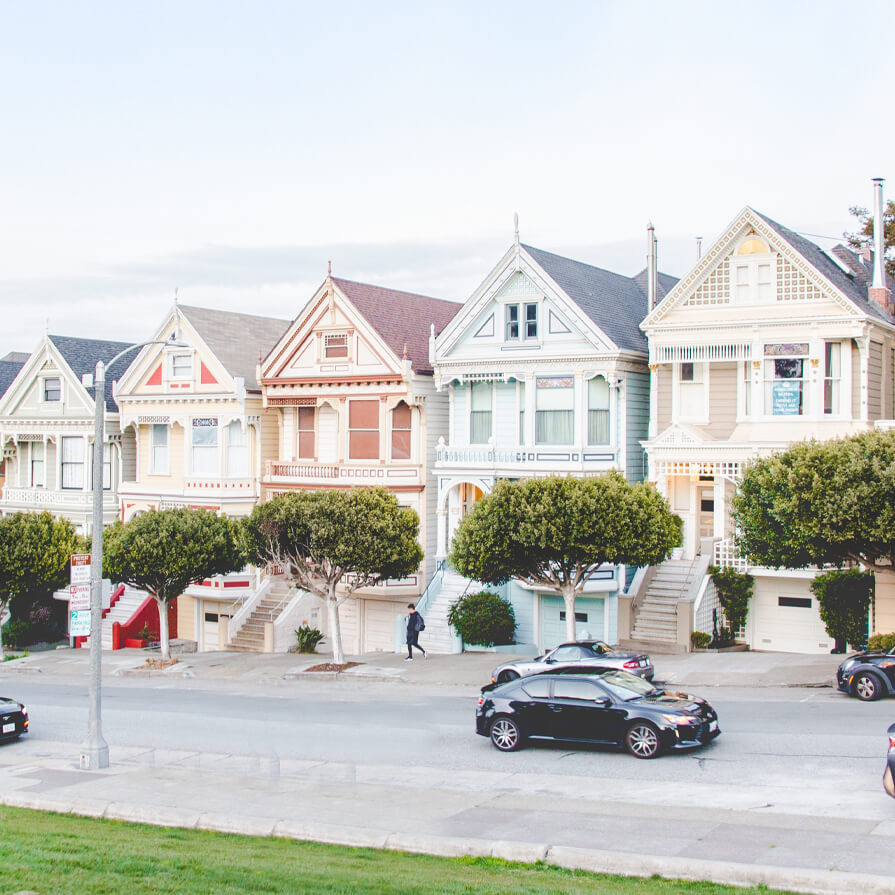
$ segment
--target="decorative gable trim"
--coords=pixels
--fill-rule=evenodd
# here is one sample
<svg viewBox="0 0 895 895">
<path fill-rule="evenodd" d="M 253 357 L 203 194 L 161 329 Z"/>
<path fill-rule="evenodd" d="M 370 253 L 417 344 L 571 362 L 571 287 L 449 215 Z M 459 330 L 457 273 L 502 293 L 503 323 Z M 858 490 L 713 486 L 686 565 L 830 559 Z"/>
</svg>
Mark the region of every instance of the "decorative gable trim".
<svg viewBox="0 0 895 895">
<path fill-rule="evenodd" d="M 218 381 L 203 361 L 200 360 L 200 384 L 219 384 Z"/>
<path fill-rule="evenodd" d="M 492 337 L 495 333 L 495 316 L 493 312 L 474 334 L 473 338 Z"/>
<path fill-rule="evenodd" d="M 146 381 L 144 385 L 151 386 L 162 386 L 162 364 L 160 363 L 156 369 Z"/>
</svg>

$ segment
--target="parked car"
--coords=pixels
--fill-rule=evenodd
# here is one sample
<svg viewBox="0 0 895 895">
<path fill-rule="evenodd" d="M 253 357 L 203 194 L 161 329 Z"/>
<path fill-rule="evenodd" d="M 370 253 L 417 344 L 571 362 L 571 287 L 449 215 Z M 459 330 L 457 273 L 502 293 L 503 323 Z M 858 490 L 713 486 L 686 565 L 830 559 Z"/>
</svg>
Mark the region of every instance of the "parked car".
<svg viewBox="0 0 895 895">
<path fill-rule="evenodd" d="M 592 666 L 597 670 L 612 668 L 618 668 L 652 681 L 654 674 L 654 668 L 648 655 L 640 653 L 616 649 L 602 641 L 580 641 L 564 643 L 542 655 L 531 659 L 522 659 L 502 664 L 493 670 L 491 677 L 492 683 L 501 683 L 538 673 L 554 671 L 563 666 Z"/>
<path fill-rule="evenodd" d="M 887 757 L 887 765 L 883 777 L 883 783 L 885 791 L 892 797 L 895 798 L 895 722 L 888 729 L 889 746 Z"/>
<path fill-rule="evenodd" d="M 10 698 L 0 697 L 0 741 L 12 740 L 29 731 L 29 719 L 26 706 Z"/>
<path fill-rule="evenodd" d="M 514 751 L 529 739 L 615 743 L 637 758 L 654 758 L 664 751 L 700 747 L 720 735 L 717 713 L 707 701 L 684 693 L 657 689 L 642 678 L 619 669 L 608 669 L 592 674 L 538 674 L 500 684 L 487 684 L 478 702 L 476 714 L 476 732 L 491 739 L 492 744 L 501 751 Z"/>
<path fill-rule="evenodd" d="M 848 695 L 852 695 L 863 701 L 874 701 L 885 695 L 895 696 L 895 647 L 888 652 L 878 651 L 870 651 L 857 654 L 848 658 L 840 664 L 836 676 L 837 688 Z"/>
</svg>

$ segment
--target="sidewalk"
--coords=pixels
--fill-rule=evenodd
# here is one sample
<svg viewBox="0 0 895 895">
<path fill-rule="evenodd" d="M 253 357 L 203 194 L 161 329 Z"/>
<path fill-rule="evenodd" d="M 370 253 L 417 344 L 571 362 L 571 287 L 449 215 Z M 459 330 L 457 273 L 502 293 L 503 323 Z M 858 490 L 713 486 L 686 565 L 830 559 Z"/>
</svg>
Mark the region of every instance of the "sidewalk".
<svg viewBox="0 0 895 895">
<path fill-rule="evenodd" d="M 308 673 L 305 669 L 330 660 L 326 654 L 265 654 L 227 651 L 181 655 L 177 664 L 163 671 L 143 670 L 147 658 L 157 656 L 157 652 L 127 649 L 103 654 L 103 677 L 145 677 L 224 684 L 228 682 L 240 684 L 307 680 L 384 681 L 406 684 L 479 688 L 490 681 L 491 669 L 513 657 L 506 654 L 470 651 L 459 655 L 434 655 L 405 662 L 402 655 L 378 653 L 346 657 L 361 664 L 341 673 Z M 719 653 L 701 652 L 675 655 L 652 654 L 658 682 L 681 687 L 823 687 L 832 686 L 836 669 L 844 657 L 840 655 L 809 655 L 763 652 L 739 652 Z M 52 677 L 73 677 L 88 673 L 89 651 L 65 649 L 35 653 L 23 658 L 0 664 L 0 680 L 9 675 L 34 673 Z"/>
</svg>

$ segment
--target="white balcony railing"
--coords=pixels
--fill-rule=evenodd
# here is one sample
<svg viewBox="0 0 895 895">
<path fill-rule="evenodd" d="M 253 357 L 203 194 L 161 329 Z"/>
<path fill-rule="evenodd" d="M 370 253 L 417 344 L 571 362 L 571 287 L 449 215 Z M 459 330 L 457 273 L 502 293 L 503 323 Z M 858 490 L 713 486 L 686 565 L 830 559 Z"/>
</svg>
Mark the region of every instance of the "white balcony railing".
<svg viewBox="0 0 895 895">
<path fill-rule="evenodd" d="M 354 484 L 376 484 L 386 482 L 408 484 L 419 484 L 421 475 L 420 467 L 413 465 L 409 466 L 386 464 L 318 463 L 298 461 L 266 461 L 266 479 L 269 484 L 300 482 Z"/>
<path fill-rule="evenodd" d="M 14 506 L 48 508 L 52 507 L 79 510 L 92 510 L 93 500 L 92 491 L 72 490 L 58 490 L 38 488 L 21 488 L 5 486 L 2 492 L 3 503 L 8 506 Z M 110 509 L 117 512 L 118 500 L 115 492 L 105 491 L 103 497 L 104 512 Z"/>
<path fill-rule="evenodd" d="M 585 448 L 575 447 L 540 445 L 531 447 L 506 449 L 488 445 L 464 446 L 456 447 L 441 444 L 436 450 L 436 465 L 443 467 L 451 466 L 487 468 L 514 466 L 575 469 L 598 469 L 617 462 L 617 453 L 612 446 L 589 446 Z"/>
</svg>

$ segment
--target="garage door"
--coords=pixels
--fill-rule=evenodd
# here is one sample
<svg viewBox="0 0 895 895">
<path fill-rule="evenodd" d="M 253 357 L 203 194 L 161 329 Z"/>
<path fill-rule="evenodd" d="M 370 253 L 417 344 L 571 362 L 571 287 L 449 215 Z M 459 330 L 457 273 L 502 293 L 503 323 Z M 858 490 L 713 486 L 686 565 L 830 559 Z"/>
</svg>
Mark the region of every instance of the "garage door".
<svg viewBox="0 0 895 895">
<path fill-rule="evenodd" d="M 343 649 L 346 654 L 358 654 L 360 650 L 358 640 L 359 625 L 358 620 L 360 600 L 353 598 L 349 598 L 339 606 L 339 620 Z M 331 651 L 332 645 L 328 642 L 324 642 L 323 648 Z"/>
<path fill-rule="evenodd" d="M 816 598 L 808 589 L 806 581 L 805 591 L 791 590 L 787 593 L 772 587 L 757 587 L 750 611 L 753 629 L 752 648 L 759 650 L 816 654 L 829 653 L 835 643 L 827 634 L 819 615 Z"/>
<path fill-rule="evenodd" d="M 546 650 L 566 641 L 566 617 L 564 600 L 560 597 L 552 596 L 540 596 L 540 614 L 541 648 Z M 576 602 L 576 639 L 603 639 L 604 599 L 579 598 Z"/>
<path fill-rule="evenodd" d="M 401 615 L 402 607 L 406 613 L 406 604 L 364 599 L 363 603 L 364 611 L 364 652 L 395 652 L 395 618 Z"/>
</svg>

